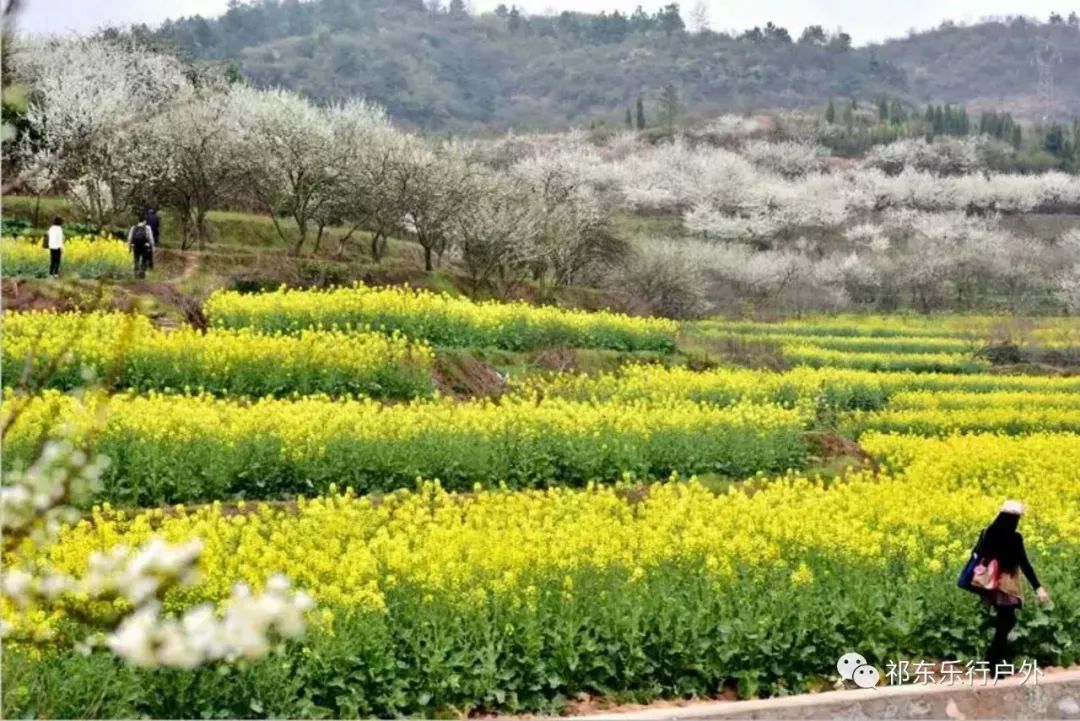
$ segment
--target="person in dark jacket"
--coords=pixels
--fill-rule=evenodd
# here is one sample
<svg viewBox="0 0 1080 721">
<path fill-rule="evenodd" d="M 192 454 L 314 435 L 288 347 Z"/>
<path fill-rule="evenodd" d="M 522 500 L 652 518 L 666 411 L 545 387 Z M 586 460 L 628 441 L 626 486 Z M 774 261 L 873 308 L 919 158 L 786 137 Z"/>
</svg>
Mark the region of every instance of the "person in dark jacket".
<svg viewBox="0 0 1080 721">
<path fill-rule="evenodd" d="M 153 250 L 154 237 L 145 217 L 129 230 L 127 237 L 129 248 L 133 254 L 134 262 L 134 277 L 138 279 L 145 278 L 146 270 L 150 268 Z"/>
<path fill-rule="evenodd" d="M 996 610 L 995 632 L 987 654 L 987 663 L 991 672 L 1006 661 L 1009 649 L 1008 644 L 1009 634 L 1016 624 L 1016 613 L 1023 603 L 1020 572 L 1036 590 L 1039 603 L 1049 602 L 1049 594 L 1039 581 L 1026 553 L 1022 535 L 1016 530 L 1024 508 L 1019 501 L 1009 500 L 1004 503 L 994 521 L 985 529 L 975 550 L 978 557 L 986 562 L 996 560 L 1003 579 L 998 588 L 986 593 L 984 600 Z"/>
</svg>

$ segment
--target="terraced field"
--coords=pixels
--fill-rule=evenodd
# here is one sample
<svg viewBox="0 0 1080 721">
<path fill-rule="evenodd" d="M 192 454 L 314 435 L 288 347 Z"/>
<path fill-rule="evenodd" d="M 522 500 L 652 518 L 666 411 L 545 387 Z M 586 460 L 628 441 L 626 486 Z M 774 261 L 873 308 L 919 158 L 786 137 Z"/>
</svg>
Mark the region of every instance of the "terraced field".
<svg viewBox="0 0 1080 721">
<path fill-rule="evenodd" d="M 238 580 L 258 588 L 282 571 L 316 600 L 305 635 L 264 660 L 228 667 L 166 672 L 140 670 L 108 656 L 9 643 L 4 655 L 5 715 L 197 716 L 202 708 L 226 709 L 235 716 L 440 716 L 482 711 L 557 711 L 579 694 L 645 699 L 736 691 L 744 697 L 828 688 L 839 656 L 855 647 L 880 666 L 887 659 L 979 658 L 987 638 L 984 613 L 953 581 L 979 531 L 1010 496 L 1029 505 L 1021 530 L 1054 606 L 1025 608 L 1016 643 L 1020 655 L 1058 666 L 1080 660 L 1080 376 L 1004 374 L 977 351 L 1001 343 L 1068 349 L 1080 326 L 1069 319 L 835 317 L 777 324 L 714 321 L 681 327 L 666 321 L 462 301 L 433 294 L 359 287 L 326 293 L 217 294 L 207 306 L 212 330 L 161 330 L 142 318 L 99 314 L 6 316 L 5 367 L 31 356 L 22 386 L 5 389 L 5 413 L 14 416 L 2 459 L 6 471 L 29 460 L 42 437 L 64 431 L 111 458 L 92 505 L 49 547 L 26 543 L 5 562 L 44 565 L 77 575 L 95 553 L 119 544 L 203 539 L 200 579 L 164 598 L 170 612 L 224 599 Z M 666 353 L 665 365 L 636 363 L 598 374 L 515 372 L 498 395 L 449 399 L 435 391 L 432 369 L 445 349 L 524 351 L 552 346 Z M 764 341 L 779 347 L 790 367 L 777 372 L 721 365 L 692 371 L 678 344 L 687 337 Z M 25 635 L 77 638 L 84 617 L 108 610 L 66 599 L 53 607 L 3 610 L 5 622 Z M 84 394 L 86 367 L 110 385 Z"/>
</svg>

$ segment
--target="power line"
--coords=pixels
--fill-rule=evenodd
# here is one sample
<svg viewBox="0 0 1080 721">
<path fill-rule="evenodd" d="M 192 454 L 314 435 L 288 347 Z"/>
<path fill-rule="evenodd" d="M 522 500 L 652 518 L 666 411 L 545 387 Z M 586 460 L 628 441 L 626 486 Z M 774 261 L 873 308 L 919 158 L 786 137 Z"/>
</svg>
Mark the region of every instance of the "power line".
<svg viewBox="0 0 1080 721">
<path fill-rule="evenodd" d="M 1037 68 L 1037 95 L 1043 123 L 1055 121 L 1057 113 L 1057 105 L 1056 90 L 1054 80 L 1054 66 L 1062 62 L 1061 54 L 1049 39 L 1044 39 L 1033 54 L 1032 62 Z"/>
</svg>

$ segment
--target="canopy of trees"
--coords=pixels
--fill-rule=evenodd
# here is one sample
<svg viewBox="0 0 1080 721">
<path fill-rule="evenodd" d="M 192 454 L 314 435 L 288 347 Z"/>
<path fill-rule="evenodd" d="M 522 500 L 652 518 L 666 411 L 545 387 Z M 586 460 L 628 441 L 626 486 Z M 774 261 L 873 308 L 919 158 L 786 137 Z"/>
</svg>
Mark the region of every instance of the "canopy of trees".
<svg viewBox="0 0 1080 721">
<path fill-rule="evenodd" d="M 136 32 L 172 46 L 191 58 L 233 62 L 256 86 L 288 88 L 321 102 L 361 96 L 385 106 L 392 119 L 425 129 L 546 128 L 593 121 L 622 125 L 626 109 L 644 92 L 654 101 L 669 83 L 678 87 L 687 110 L 699 116 L 754 109 L 819 105 L 830 97 L 876 97 L 884 93 L 911 101 L 969 102 L 982 99 L 1031 114 L 1040 113 L 1032 54 L 1049 40 L 1054 45 L 1057 89 L 1063 115 L 1080 113 L 1080 74 L 1067 70 L 1080 66 L 1080 28 L 1070 22 L 1046 23 L 1015 19 L 963 27 L 949 25 L 878 46 L 852 47 L 856 39 L 841 31 L 825 32 L 829 18 L 800 32 L 771 22 L 733 36 L 704 29 L 689 34 L 677 3 L 652 11 L 528 15 L 516 6 L 501 6 L 493 13 L 472 17 L 460 2 L 379 0 L 257 0 L 246 3 L 233 2 L 221 18 L 192 17 L 166 22 L 157 32 L 137 28 Z"/>
</svg>

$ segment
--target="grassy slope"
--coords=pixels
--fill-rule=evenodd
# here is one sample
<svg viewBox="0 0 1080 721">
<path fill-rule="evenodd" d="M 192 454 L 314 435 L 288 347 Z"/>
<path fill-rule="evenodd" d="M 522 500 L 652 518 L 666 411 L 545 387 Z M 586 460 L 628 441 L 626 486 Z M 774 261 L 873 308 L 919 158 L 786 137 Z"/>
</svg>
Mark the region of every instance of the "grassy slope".
<svg viewBox="0 0 1080 721">
<path fill-rule="evenodd" d="M 282 239 L 269 216 L 233 211 L 212 211 L 208 217 L 212 235 L 203 248 L 181 249 L 178 218 L 168 210 L 161 212 L 163 244 L 157 259 L 157 267 L 145 284 L 121 281 L 109 296 L 127 298 L 138 294 L 162 296 L 159 286 L 164 282 L 170 285 L 168 296 L 179 294 L 198 304 L 216 288 L 228 287 L 246 290 L 273 288 L 283 285 L 319 287 L 350 284 L 357 281 L 373 284 L 404 284 L 457 295 L 468 295 L 468 282 L 451 262 L 431 273 L 424 271 L 420 247 L 407 240 L 390 238 L 386 254 L 378 264 L 372 260 L 369 251 L 370 236 L 362 231 L 354 232 L 344 253 L 339 253 L 339 240 L 349 232 L 349 227 L 328 227 L 316 252 L 313 231 L 299 257 L 288 253 L 298 233 L 292 220 L 279 222 L 287 237 Z M 60 215 L 66 222 L 81 221 L 79 213 L 62 197 L 5 196 L 2 203 L 4 217 L 30 220 L 34 227 L 27 232 L 40 235 L 53 216 Z M 86 289 L 78 284 L 49 284 L 45 289 L 26 279 L 5 289 L 4 302 L 12 308 L 25 307 L 17 293 L 32 292 L 29 307 L 69 307 L 86 304 Z M 530 302 L 547 302 L 588 309 L 621 308 L 622 298 L 591 288 L 566 288 L 547 293 L 529 285 L 519 288 L 513 298 Z"/>
</svg>

